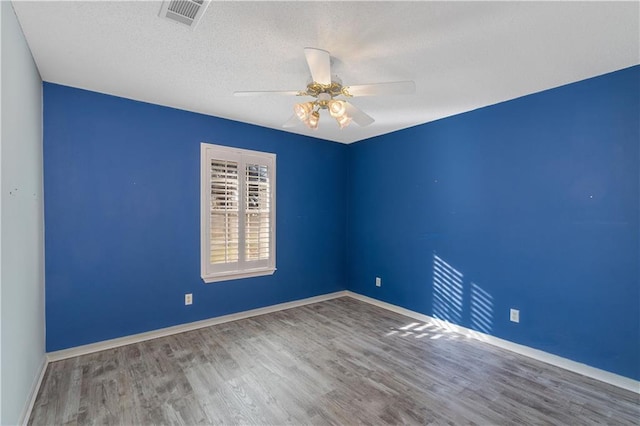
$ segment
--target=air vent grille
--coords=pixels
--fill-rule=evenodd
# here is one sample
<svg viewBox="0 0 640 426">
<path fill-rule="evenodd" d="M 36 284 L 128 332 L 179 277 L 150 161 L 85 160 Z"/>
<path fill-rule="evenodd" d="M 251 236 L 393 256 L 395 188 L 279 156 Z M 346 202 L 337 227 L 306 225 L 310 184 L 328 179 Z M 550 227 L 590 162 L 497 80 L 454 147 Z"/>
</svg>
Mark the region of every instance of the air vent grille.
<svg viewBox="0 0 640 426">
<path fill-rule="evenodd" d="M 160 12 L 160 16 L 168 19 L 194 28 L 199 22 L 210 2 L 207 0 L 169 0 L 163 2 L 162 7 Z"/>
<path fill-rule="evenodd" d="M 198 11 L 202 5 L 202 1 L 194 0 L 195 1 L 183 0 L 178 1 L 171 1 L 168 6 L 169 11 L 173 12 L 182 16 L 190 18 L 192 20 L 194 19 Z"/>
</svg>

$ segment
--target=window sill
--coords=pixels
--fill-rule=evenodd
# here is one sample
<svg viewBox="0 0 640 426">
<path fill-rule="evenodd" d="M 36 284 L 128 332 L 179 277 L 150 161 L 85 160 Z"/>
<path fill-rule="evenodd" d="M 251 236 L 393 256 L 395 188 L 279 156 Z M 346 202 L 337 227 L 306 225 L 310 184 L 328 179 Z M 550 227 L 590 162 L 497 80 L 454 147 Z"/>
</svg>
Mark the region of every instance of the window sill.
<svg viewBox="0 0 640 426">
<path fill-rule="evenodd" d="M 241 271 L 237 271 L 214 274 L 203 276 L 201 277 L 205 283 L 209 283 L 248 278 L 261 276 L 272 275 L 276 270 L 276 268 L 263 268 L 265 269 L 260 269 Z"/>
</svg>

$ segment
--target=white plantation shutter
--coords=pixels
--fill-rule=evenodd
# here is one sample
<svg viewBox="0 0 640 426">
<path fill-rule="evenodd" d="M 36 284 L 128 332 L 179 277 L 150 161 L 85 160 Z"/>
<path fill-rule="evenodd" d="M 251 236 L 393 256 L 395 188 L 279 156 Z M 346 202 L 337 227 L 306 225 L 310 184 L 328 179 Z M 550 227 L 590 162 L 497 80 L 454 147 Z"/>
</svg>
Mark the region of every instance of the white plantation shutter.
<svg viewBox="0 0 640 426">
<path fill-rule="evenodd" d="M 201 249 L 202 277 L 207 282 L 269 274 L 275 271 L 275 155 L 208 144 L 202 144 L 201 152 L 202 160 L 201 178 L 202 200 L 202 245 Z"/>
<path fill-rule="evenodd" d="M 211 192 L 210 207 L 210 261 L 213 264 L 238 262 L 239 244 L 239 200 L 238 163 L 219 159 L 210 159 L 211 172 L 210 187 Z"/>
<path fill-rule="evenodd" d="M 267 165 L 257 164 L 245 164 L 245 234 L 245 258 L 249 261 L 254 261 L 265 260 L 269 258 L 270 236 L 270 191 L 269 168 Z"/>
</svg>

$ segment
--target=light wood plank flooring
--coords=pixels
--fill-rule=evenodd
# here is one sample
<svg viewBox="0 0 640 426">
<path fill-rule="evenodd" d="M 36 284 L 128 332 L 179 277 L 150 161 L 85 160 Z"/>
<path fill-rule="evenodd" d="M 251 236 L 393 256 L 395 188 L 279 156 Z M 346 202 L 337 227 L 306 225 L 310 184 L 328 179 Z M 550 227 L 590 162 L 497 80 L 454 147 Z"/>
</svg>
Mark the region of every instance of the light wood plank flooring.
<svg viewBox="0 0 640 426">
<path fill-rule="evenodd" d="M 419 324 L 406 328 L 416 320 L 346 297 L 337 299 L 206 328 L 53 363 L 49 365 L 29 421 L 30 425 L 87 424 L 139 425 L 156 424 L 463 424 L 638 424 L 640 419 L 639 395 L 435 327 Z"/>
</svg>

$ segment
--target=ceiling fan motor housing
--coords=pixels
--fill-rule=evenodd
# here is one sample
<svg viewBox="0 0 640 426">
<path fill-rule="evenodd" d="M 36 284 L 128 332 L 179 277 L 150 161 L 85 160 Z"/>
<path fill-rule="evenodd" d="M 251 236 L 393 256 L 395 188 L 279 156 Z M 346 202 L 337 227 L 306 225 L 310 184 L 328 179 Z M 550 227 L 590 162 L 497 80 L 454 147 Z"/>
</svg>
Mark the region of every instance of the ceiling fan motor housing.
<svg viewBox="0 0 640 426">
<path fill-rule="evenodd" d="M 343 91 L 343 87 L 341 83 L 333 81 L 328 85 L 323 85 L 314 81 L 308 84 L 306 89 L 305 94 L 310 96 L 317 97 L 321 94 L 327 94 L 333 97 L 341 95 L 344 95 Z"/>
</svg>

